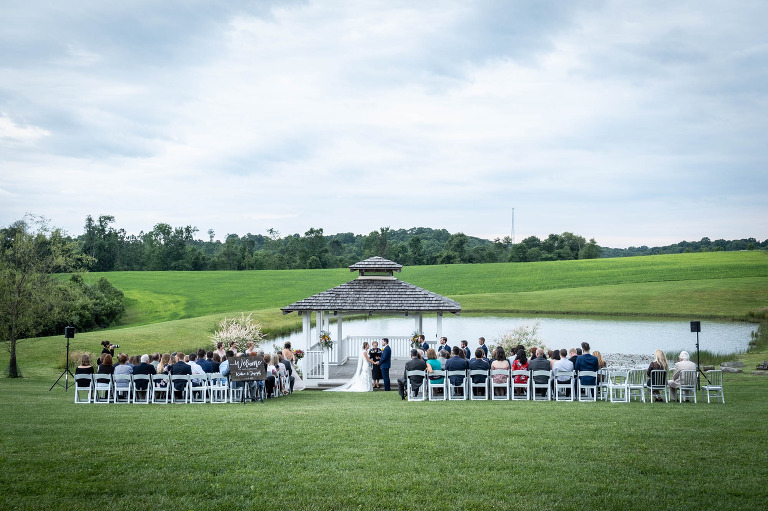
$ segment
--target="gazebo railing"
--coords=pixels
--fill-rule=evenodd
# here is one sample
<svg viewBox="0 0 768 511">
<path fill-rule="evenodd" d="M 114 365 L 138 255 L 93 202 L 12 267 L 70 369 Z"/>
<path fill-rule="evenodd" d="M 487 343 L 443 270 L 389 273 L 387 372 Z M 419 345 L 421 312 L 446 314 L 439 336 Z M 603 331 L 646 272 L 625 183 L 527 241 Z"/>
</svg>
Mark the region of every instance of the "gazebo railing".
<svg viewBox="0 0 768 511">
<path fill-rule="evenodd" d="M 370 345 L 375 341 L 379 343 L 379 348 L 381 348 L 381 340 L 383 336 L 346 336 L 344 340 L 346 352 L 348 354 L 348 358 L 357 360 L 359 354 L 362 349 L 362 344 L 367 341 Z M 410 359 L 411 341 L 411 336 L 390 336 L 388 339 L 393 358 Z"/>
</svg>

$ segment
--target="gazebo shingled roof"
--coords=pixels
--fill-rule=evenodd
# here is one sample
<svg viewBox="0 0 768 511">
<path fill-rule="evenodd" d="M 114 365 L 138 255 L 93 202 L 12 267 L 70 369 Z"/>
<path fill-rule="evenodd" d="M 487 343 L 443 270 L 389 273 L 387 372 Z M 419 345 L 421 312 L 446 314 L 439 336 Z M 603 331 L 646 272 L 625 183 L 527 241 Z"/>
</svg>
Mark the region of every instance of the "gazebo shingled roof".
<svg viewBox="0 0 768 511">
<path fill-rule="evenodd" d="M 284 314 L 307 311 L 382 312 L 400 312 L 404 311 L 423 312 L 450 312 L 458 315 L 461 310 L 460 304 L 453 300 L 406 282 L 398 280 L 392 276 L 392 272 L 401 270 L 402 266 L 381 257 L 373 257 L 350 266 L 351 271 L 357 270 L 361 273 L 358 278 L 304 299 L 282 308 Z M 390 276 L 379 277 L 367 276 L 367 272 L 387 272 Z"/>
</svg>

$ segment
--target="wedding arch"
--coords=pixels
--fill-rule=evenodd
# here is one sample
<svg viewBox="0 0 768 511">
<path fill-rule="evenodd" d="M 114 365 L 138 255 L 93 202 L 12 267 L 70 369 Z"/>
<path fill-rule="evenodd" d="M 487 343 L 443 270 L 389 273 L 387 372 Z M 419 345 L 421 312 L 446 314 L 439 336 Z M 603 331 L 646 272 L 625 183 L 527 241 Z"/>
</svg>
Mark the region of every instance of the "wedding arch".
<svg viewBox="0 0 768 511">
<path fill-rule="evenodd" d="M 358 271 L 358 278 L 281 308 L 284 315 L 295 312 L 302 316 L 302 335 L 300 344 L 292 348 L 305 350 L 305 358 L 301 363 L 305 378 L 329 380 L 329 365 L 344 364 L 351 355 L 357 356 L 359 345 L 351 351 L 344 341 L 343 332 L 343 317 L 348 316 L 371 315 L 376 314 L 413 316 L 415 325 L 414 330 L 419 335 L 423 330 L 423 314 L 437 314 L 437 339 L 442 335 L 442 318 L 445 313 L 460 314 L 462 305 L 453 300 L 396 278 L 393 273 L 402 271 L 402 265 L 378 256 L 348 266 L 351 272 Z M 336 317 L 336 336 L 333 340 L 333 349 L 323 349 L 318 339 L 311 339 L 311 315 L 314 311 L 316 318 L 316 331 L 329 331 L 331 317 Z M 390 343 L 395 358 L 407 357 L 410 350 L 410 337 L 404 337 Z"/>
</svg>

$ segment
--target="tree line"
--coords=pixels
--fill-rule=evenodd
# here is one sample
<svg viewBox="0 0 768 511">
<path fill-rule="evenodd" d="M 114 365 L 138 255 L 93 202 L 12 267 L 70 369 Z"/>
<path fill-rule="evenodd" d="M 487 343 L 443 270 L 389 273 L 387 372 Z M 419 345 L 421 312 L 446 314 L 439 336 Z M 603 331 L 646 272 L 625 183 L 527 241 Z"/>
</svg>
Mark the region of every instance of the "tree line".
<svg viewBox="0 0 768 511">
<path fill-rule="evenodd" d="M 222 270 L 307 269 L 345 267 L 372 256 L 380 256 L 405 265 L 423 265 L 583 259 L 600 257 L 601 249 L 593 238 L 588 242 L 581 236 L 570 233 L 552 234 L 542 241 L 533 236 L 514 246 L 510 237 L 489 240 L 431 228 L 394 229 L 383 227 L 366 235 L 343 233 L 326 235 L 322 228 L 311 228 L 302 234 L 282 235 L 272 227 L 263 234 L 228 234 L 223 242 L 214 239 L 215 233 L 209 229 L 208 240 L 195 239 L 199 229 L 193 226 L 173 227 L 166 223 L 156 224 L 152 230 L 133 235 L 115 227 L 113 216 L 104 215 L 97 218 L 87 216 L 83 234 L 74 238 L 83 252 L 93 259 L 92 271 L 178 270 L 183 271 Z"/>
</svg>

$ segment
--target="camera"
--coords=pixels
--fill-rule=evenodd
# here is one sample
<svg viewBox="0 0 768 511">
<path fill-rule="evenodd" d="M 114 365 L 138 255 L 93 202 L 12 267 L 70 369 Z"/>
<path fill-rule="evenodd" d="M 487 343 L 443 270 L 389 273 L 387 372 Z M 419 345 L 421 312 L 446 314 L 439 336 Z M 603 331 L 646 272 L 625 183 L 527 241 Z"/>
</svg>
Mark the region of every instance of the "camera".
<svg viewBox="0 0 768 511">
<path fill-rule="evenodd" d="M 110 346 L 112 347 L 110 348 L 120 348 L 119 344 L 114 344 Z"/>
</svg>

